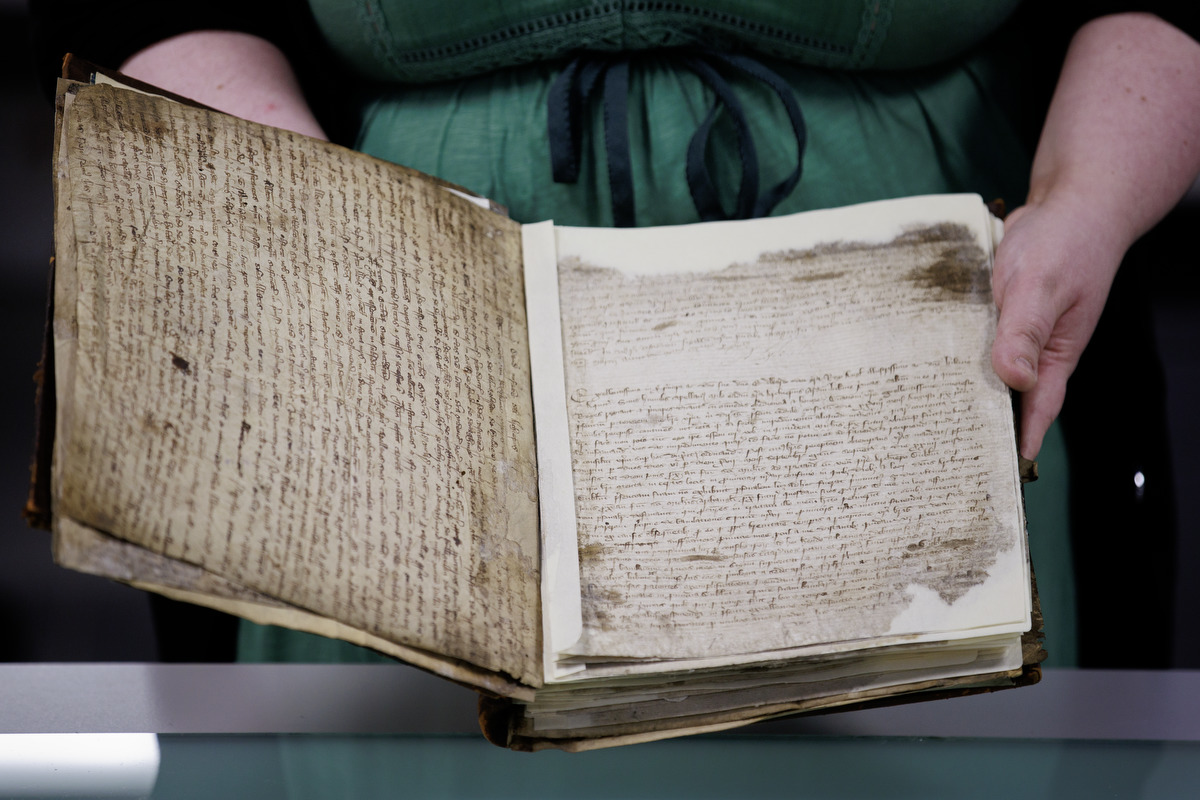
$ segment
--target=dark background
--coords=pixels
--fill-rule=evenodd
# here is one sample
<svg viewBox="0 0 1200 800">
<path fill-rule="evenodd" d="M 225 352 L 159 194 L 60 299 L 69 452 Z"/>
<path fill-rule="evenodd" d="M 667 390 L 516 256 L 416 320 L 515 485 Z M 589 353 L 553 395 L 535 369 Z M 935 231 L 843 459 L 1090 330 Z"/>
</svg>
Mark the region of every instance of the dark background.
<svg viewBox="0 0 1200 800">
<path fill-rule="evenodd" d="M 51 563 L 49 533 L 29 529 L 20 518 L 28 483 L 28 465 L 33 435 L 33 376 L 40 352 L 46 297 L 46 269 L 51 250 L 51 137 L 54 111 L 38 89 L 29 54 L 24 0 L 0 0 L 0 209 L 0 421 L 0 661 L 155 661 L 157 647 L 147 595 L 123 586 L 57 568 Z M 1167 441 L 1172 465 L 1178 535 L 1176 544 L 1172 665 L 1200 669 L 1200 585 L 1191 577 L 1200 573 L 1200 398 L 1200 284 L 1196 240 L 1200 227 L 1200 197 L 1194 192 L 1146 243 L 1146 264 L 1139 274 L 1149 295 L 1153 329 L 1166 380 Z M 1123 424 L 1134 407 L 1120 398 L 1140 395 L 1141 385 L 1123 386 L 1113 393 L 1102 381 L 1070 396 L 1086 420 L 1074 428 L 1083 439 L 1096 440 Z M 1104 543 L 1101 548 L 1140 547 L 1139 532 L 1114 527 L 1115 516 L 1102 514 L 1076 535 Z M 1112 371 L 1122 375 L 1129 359 L 1148 363 L 1153 356 L 1143 349 L 1113 357 Z M 1113 647 L 1129 648 L 1126 622 L 1112 632 Z M 1139 597 L 1130 595 L 1122 600 L 1138 622 Z M 1076 490 L 1087 502 L 1090 484 L 1082 484 Z M 1111 594 L 1122 595 L 1122 586 L 1114 583 Z M 1104 353 L 1097 355 L 1103 375 Z M 1108 493 L 1095 489 L 1096 501 Z"/>
</svg>

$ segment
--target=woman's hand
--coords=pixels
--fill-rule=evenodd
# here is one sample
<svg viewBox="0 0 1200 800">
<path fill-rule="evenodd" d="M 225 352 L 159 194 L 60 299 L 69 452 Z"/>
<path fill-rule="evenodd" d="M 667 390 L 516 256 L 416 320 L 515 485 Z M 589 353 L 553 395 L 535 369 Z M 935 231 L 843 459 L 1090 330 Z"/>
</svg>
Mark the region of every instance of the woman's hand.
<svg viewBox="0 0 1200 800">
<path fill-rule="evenodd" d="M 283 53 L 269 41 L 247 34 L 228 31 L 198 31 L 179 35 L 147 47 L 129 58 L 120 70 L 130 76 L 236 116 L 322 139 L 328 138 L 308 106 L 292 69 Z"/>
<path fill-rule="evenodd" d="M 1005 223 L 1005 234 L 997 251 L 992 291 L 1001 313 L 992 355 L 994 371 L 1012 388 L 1022 393 L 1021 404 L 1020 454 L 1032 459 L 1038 454 L 1044 435 L 1063 406 L 1067 382 L 1095 328 L 1114 277 L 1128 244 L 1103 233 L 1079 204 L 1086 204 L 1087 198 L 1064 198 L 1026 205 L 1011 213 Z"/>
<path fill-rule="evenodd" d="M 1146 14 L 1124 14 L 1101 18 L 1085 25 L 1072 41 L 1035 155 L 1028 203 L 1011 214 L 996 254 L 993 289 L 1000 316 L 992 357 L 993 368 L 1006 384 L 1022 393 L 1020 454 L 1035 458 L 1048 427 L 1062 407 L 1067 381 L 1096 325 L 1116 271 L 1128 247 L 1176 205 L 1200 170 L 1200 44 L 1162 20 Z M 1121 381 L 1121 365 L 1113 365 L 1112 380 Z"/>
</svg>

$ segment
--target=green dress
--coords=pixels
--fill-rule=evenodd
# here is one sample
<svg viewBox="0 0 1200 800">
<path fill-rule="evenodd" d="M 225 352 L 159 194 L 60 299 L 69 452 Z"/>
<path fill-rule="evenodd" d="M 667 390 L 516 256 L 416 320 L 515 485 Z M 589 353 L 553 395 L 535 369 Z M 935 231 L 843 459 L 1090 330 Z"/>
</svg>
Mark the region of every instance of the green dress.
<svg viewBox="0 0 1200 800">
<path fill-rule="evenodd" d="M 361 105 L 357 149 L 452 181 L 505 205 L 518 222 L 552 219 L 564 225 L 613 225 L 603 105 L 598 98 L 583 105 L 579 175 L 573 183 L 555 182 L 548 150 L 548 109 L 553 84 L 572 55 L 582 52 L 628 60 L 627 127 L 636 224 L 665 225 L 698 221 L 685 170 L 689 141 L 715 104 L 713 91 L 682 57 L 689 50 L 746 54 L 784 79 L 802 111 L 807 130 L 800 182 L 771 212 L 780 214 L 923 193 L 972 192 L 1018 205 L 1026 194 L 1031 155 L 1016 125 L 1013 96 L 1004 90 L 1005 49 L 989 39 L 1020 0 L 866 0 L 862 2 L 687 2 L 532 0 L 522 3 L 447 0 L 434 4 L 408 0 L 310 0 L 317 21 L 330 45 L 370 82 Z M 1027 492 L 1030 534 L 1054 665 L 1074 662 L 1074 612 L 1065 503 L 1066 459 L 1055 427 L 1041 455 L 1043 480 Z M 798 143 L 785 107 L 774 89 L 755 77 L 727 69 L 724 76 L 740 104 L 757 153 L 760 184 L 768 187 L 786 178 L 798 165 Z M 276 629 L 243 625 L 239 652 L 245 660 L 371 660 L 379 657 L 348 645 Z M 731 113 L 715 124 L 706 158 L 723 209 L 734 209 L 742 171 Z"/>
</svg>

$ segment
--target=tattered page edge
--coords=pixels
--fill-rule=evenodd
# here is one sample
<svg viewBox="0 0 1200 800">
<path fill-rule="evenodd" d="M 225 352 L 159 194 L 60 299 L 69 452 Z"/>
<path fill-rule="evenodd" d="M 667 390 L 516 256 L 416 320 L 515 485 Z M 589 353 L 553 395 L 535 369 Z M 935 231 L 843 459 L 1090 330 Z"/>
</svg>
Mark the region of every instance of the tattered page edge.
<svg viewBox="0 0 1200 800">
<path fill-rule="evenodd" d="M 57 413 L 54 347 L 54 318 L 57 263 L 52 249 L 47 278 L 47 294 L 41 355 L 33 376 L 35 387 L 35 431 L 30 466 L 30 481 L 25 505 L 21 514 L 31 527 L 50 530 L 52 518 L 52 465 Z M 67 219 L 59 210 L 60 191 L 59 182 L 63 116 L 74 82 L 59 78 L 56 87 L 54 127 L 51 164 L 54 217 L 52 236 L 57 237 L 58 221 Z"/>
<path fill-rule="evenodd" d="M 373 650 L 439 676 L 482 692 L 518 700 L 533 700 L 534 689 L 502 676 L 432 652 L 399 644 L 317 614 L 276 600 L 186 562 L 170 558 L 111 536 L 67 517 L 57 517 L 54 526 L 54 556 L 57 564 L 73 570 L 114 580 L 184 602 L 200 605 L 240 617 L 258 624 L 279 626 L 341 640 Z"/>
<path fill-rule="evenodd" d="M 65 445 L 61 432 L 69 429 L 68 424 L 74 402 L 62 402 L 61 394 L 73 399 L 75 388 L 74 375 L 77 345 L 76 308 L 78 292 L 74 218 L 71 212 L 71 184 L 66 159 L 67 116 L 77 93 L 85 84 L 60 79 L 56 101 L 56 130 L 54 172 L 54 290 L 49 300 L 49 357 L 53 363 L 54 407 L 49 440 L 46 444 L 49 495 L 48 508 L 51 518 L 56 512 L 57 498 L 61 496 L 60 476 L 55 466 Z"/>
<path fill-rule="evenodd" d="M 61 409 L 57 401 L 59 387 L 69 387 L 75 347 L 64 345 L 61 353 L 55 354 L 63 331 L 56 329 L 57 310 L 64 302 L 73 306 L 75 294 L 74 224 L 69 205 L 69 177 L 64 160 L 64 120 L 77 92 L 88 83 L 65 77 L 71 69 L 69 56 L 64 63 L 64 77 L 57 80 L 56 88 L 54 131 L 52 156 L 53 226 L 53 254 L 50 259 L 45 327 L 42 354 L 34 375 L 35 387 L 35 437 L 30 469 L 30 487 L 23 515 L 31 526 L 49 530 L 52 526 L 54 499 L 57 495 L 53 467 Z M 70 242 L 70 247 L 59 246 Z"/>
<path fill-rule="evenodd" d="M 55 319 L 58 293 L 65 300 L 74 296 L 74 248 L 59 248 L 60 232 L 66 226 L 74 227 L 68 211 L 69 190 L 62 186 L 67 171 L 62 163 L 63 123 L 76 92 L 82 87 L 95 83 L 98 77 L 104 83 L 157 95 L 192 106 L 206 107 L 186 98 L 161 90 L 115 71 L 106 69 L 69 53 L 63 57 L 61 75 L 56 84 L 55 113 L 52 158 L 52 184 L 54 203 L 53 233 L 55 245 L 50 260 L 45 328 L 41 356 L 33 377 L 35 385 L 35 433 L 30 468 L 30 485 L 22 515 L 31 527 L 50 530 L 53 524 L 55 488 L 53 473 L 53 464 L 59 426 L 58 388 L 63 385 L 58 369 L 70 370 L 70 364 L 62 364 L 62 357 L 56 357 Z"/>
<path fill-rule="evenodd" d="M 585 668 L 558 666 L 558 655 L 576 643 L 582 634 L 582 610 L 574 484 L 565 390 L 565 377 L 555 229 L 552 221 L 522 225 L 526 303 L 538 468 L 540 528 L 541 538 L 544 682 L 553 682 Z"/>
</svg>

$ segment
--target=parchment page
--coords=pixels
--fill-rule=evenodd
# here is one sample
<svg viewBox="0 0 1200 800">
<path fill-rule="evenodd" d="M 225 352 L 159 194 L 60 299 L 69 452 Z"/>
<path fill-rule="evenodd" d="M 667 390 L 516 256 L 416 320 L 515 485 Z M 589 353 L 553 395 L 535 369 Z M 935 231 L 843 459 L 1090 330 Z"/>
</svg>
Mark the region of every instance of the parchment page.
<svg viewBox="0 0 1200 800">
<path fill-rule="evenodd" d="M 559 306 L 556 239 L 552 221 L 522 225 L 522 238 L 531 365 L 535 365 L 532 384 L 536 418 L 541 543 L 544 673 L 546 684 L 582 670 L 582 666 L 568 666 L 560 656 L 580 639 L 582 628 L 577 532 L 566 401 L 564 393 L 565 377 Z"/>
<path fill-rule="evenodd" d="M 717 657 L 884 637 L 960 637 L 1028 627 L 1028 587 L 1010 399 L 989 366 L 995 314 L 990 291 L 990 224 L 980 200 L 959 198 L 872 205 L 785 219 L 628 232 L 559 229 L 559 266 L 585 632 L 574 654 L 639 658 Z"/>
<path fill-rule="evenodd" d="M 157 593 L 176 600 L 201 605 L 266 625 L 277 625 L 359 644 L 441 676 L 503 696 L 533 700 L 535 689 L 514 682 L 502 673 L 482 670 L 467 663 L 384 639 L 253 591 L 196 566 L 158 554 L 132 543 L 105 535 L 64 516 L 55 519 L 54 557 L 55 563 L 70 569 L 128 583 L 136 588 Z"/>
<path fill-rule="evenodd" d="M 541 682 L 536 493 L 518 226 L 452 195 L 411 172 L 314 140 L 110 87 L 80 88 L 65 124 L 74 233 L 59 238 L 56 248 L 74 250 L 76 295 L 62 295 L 56 313 L 74 354 L 68 410 L 60 416 L 56 457 L 59 514 L 375 636 L 456 658 L 533 683 Z"/>
</svg>

